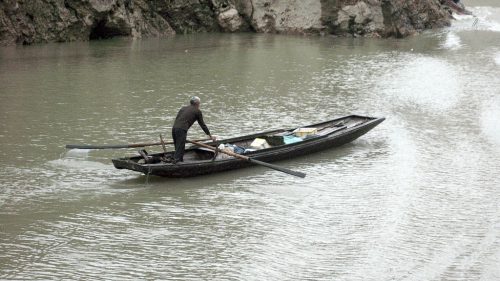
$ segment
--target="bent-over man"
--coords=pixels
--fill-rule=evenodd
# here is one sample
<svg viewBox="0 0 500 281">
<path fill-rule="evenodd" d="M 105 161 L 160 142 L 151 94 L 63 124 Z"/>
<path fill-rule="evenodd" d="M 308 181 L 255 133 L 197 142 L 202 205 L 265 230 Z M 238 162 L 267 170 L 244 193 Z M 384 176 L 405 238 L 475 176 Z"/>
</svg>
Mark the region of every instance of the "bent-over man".
<svg viewBox="0 0 500 281">
<path fill-rule="evenodd" d="M 202 113 L 200 109 L 200 105 L 201 101 L 199 97 L 193 96 L 190 100 L 190 105 L 184 106 L 180 109 L 176 117 L 172 130 L 172 136 L 174 143 L 175 150 L 174 159 L 174 163 L 182 162 L 184 153 L 186 140 L 188 130 L 196 120 L 200 126 L 206 134 L 210 136 L 211 139 L 215 141 L 215 137 L 212 137 L 209 130 L 204 121 Z"/>
</svg>

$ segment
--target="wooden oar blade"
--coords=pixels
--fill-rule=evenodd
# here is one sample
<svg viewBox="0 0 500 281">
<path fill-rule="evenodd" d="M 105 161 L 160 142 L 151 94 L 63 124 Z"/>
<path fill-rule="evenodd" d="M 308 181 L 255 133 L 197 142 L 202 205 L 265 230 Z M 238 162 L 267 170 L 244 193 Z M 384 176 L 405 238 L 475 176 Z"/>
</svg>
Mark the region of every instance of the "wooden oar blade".
<svg viewBox="0 0 500 281">
<path fill-rule="evenodd" d="M 306 174 L 301 172 L 295 171 L 282 167 L 268 163 L 264 162 L 251 158 L 249 158 L 249 161 L 256 164 L 268 167 L 269 168 L 276 170 L 292 175 L 302 178 L 306 178 Z"/>
</svg>

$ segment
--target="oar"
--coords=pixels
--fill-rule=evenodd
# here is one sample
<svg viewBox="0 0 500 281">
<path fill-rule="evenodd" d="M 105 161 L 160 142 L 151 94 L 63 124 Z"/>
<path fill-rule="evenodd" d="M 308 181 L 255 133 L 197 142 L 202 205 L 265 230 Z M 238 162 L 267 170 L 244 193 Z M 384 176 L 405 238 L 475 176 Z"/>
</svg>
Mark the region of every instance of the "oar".
<svg viewBox="0 0 500 281">
<path fill-rule="evenodd" d="M 292 175 L 303 178 L 307 175 L 304 173 L 295 171 L 275 165 L 257 160 L 249 157 L 232 152 L 223 150 L 219 150 L 219 152 L 221 152 L 239 159 L 252 163 L 270 168 L 276 170 Z M 187 142 L 189 142 L 198 146 L 206 148 L 214 151 L 218 150 L 216 148 L 206 144 L 195 141 L 187 140 Z"/>
<path fill-rule="evenodd" d="M 70 144 L 66 145 L 66 149 L 113 149 L 132 148 L 137 148 L 151 146 L 155 146 L 169 144 L 173 144 L 173 141 L 166 142 L 160 141 L 162 142 L 148 143 L 127 144 L 117 145 L 88 145 Z M 212 139 L 201 139 L 199 140 L 195 140 L 198 141 L 207 141 Z"/>
</svg>

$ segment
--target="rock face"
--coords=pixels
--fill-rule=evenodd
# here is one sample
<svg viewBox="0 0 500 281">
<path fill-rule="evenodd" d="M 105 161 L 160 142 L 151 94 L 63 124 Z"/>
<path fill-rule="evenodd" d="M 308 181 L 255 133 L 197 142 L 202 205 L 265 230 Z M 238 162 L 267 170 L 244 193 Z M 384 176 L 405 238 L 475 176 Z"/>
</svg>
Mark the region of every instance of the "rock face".
<svg viewBox="0 0 500 281">
<path fill-rule="evenodd" d="M 128 0 L 135 2 L 142 2 L 153 3 L 157 7 L 151 11 L 154 14 L 158 13 L 158 16 L 166 20 L 175 31 L 177 33 L 181 34 L 207 32 L 215 32 L 222 31 L 217 21 L 217 3 L 211 0 Z"/>
<path fill-rule="evenodd" d="M 406 0 L 388 1 L 382 1 L 382 10 L 384 14 L 385 30 L 384 36 L 389 36 L 404 37 L 415 33 L 422 30 L 431 28 L 449 26 L 452 18 L 446 7 L 440 4 L 440 0 L 426 1 L 404 1 Z"/>
<path fill-rule="evenodd" d="M 239 31 L 245 23 L 244 19 L 240 15 L 238 11 L 234 8 L 231 8 L 227 10 L 218 14 L 218 22 L 222 29 L 232 32 Z"/>
<path fill-rule="evenodd" d="M 321 2 L 318 0 L 276 0 L 272 1 L 268 0 L 253 0 L 253 14 L 251 20 L 251 24 L 257 32 L 302 33 L 316 32 L 322 29 L 321 15 L 322 11 Z"/>
<path fill-rule="evenodd" d="M 23 1 L 9 0 L 2 0 L 0 4 L 0 42 L 4 45 L 17 43 L 22 44 L 28 44 L 42 42 L 55 42 L 96 39 L 117 36 L 130 36 L 139 37 L 143 35 L 152 36 L 161 36 L 175 33 L 167 21 L 162 17 L 156 16 L 151 5 L 145 2 L 122 0 L 27 0 Z"/>
<path fill-rule="evenodd" d="M 164 36 L 180 33 L 209 32 L 228 32 L 251 31 L 270 33 L 283 33 L 306 34 L 314 33 L 344 36 L 387 36 L 404 37 L 425 29 L 449 25 L 451 17 L 439 0 L 421 0 L 417 1 L 399 0 L 0 0 L 0 45 L 25 44 L 99 39 L 120 36 L 142 37 L 147 36 Z"/>
<path fill-rule="evenodd" d="M 420 0 L 416 1 L 400 0 L 253 0 L 253 13 L 251 17 L 251 23 L 255 30 L 259 32 L 298 33 L 313 33 L 361 36 L 389 36 L 402 37 L 410 35 L 426 29 L 446 26 L 450 24 L 451 16 L 439 0 Z"/>
<path fill-rule="evenodd" d="M 337 21 L 331 26 L 336 30 L 341 32 L 343 31 L 354 35 L 377 34 L 385 29 L 384 22 L 384 17 L 382 11 L 381 4 L 377 1 L 365 2 L 361 1 L 355 4 L 344 6 L 338 13 Z"/>
</svg>

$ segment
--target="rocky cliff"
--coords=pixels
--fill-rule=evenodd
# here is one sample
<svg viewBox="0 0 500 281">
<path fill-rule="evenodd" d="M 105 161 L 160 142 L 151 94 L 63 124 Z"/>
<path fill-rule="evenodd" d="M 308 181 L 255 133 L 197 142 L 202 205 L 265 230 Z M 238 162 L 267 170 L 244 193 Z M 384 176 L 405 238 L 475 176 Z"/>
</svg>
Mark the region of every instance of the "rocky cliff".
<svg viewBox="0 0 500 281">
<path fill-rule="evenodd" d="M 149 36 L 166 36 L 178 33 L 209 32 L 230 32 L 253 31 L 257 32 L 305 34 L 313 33 L 346 36 L 391 36 L 402 37 L 430 28 L 446 26 L 450 21 L 450 16 L 438 0 L 417 0 L 413 1 L 401 0 L 0 0 L 0 45 L 24 44 L 86 40 L 124 36 L 138 37 Z"/>
</svg>

